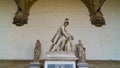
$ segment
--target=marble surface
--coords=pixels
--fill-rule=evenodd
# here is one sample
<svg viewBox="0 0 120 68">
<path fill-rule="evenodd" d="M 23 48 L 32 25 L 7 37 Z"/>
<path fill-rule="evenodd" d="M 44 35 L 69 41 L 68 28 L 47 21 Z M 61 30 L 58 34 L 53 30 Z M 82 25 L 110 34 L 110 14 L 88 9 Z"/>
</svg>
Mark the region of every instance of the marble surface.
<svg viewBox="0 0 120 68">
<path fill-rule="evenodd" d="M 44 58 L 46 60 L 76 60 L 79 59 L 75 56 L 74 52 L 68 51 L 67 52 L 61 51 L 57 52 L 56 51 L 52 52 L 47 52 Z"/>
<path fill-rule="evenodd" d="M 45 65 L 44 68 L 76 68 L 76 66 L 75 61 L 45 61 Z"/>
</svg>

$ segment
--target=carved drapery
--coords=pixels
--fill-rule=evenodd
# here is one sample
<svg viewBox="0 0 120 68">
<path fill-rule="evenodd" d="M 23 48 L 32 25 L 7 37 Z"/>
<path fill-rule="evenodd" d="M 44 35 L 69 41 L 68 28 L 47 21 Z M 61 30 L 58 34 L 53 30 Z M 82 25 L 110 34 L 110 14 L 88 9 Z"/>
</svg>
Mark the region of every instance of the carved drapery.
<svg viewBox="0 0 120 68">
<path fill-rule="evenodd" d="M 34 54 L 34 62 L 39 62 L 39 60 L 41 53 L 41 44 L 39 40 L 37 40 L 35 45 Z"/>
<path fill-rule="evenodd" d="M 15 14 L 14 20 L 13 23 L 14 24 L 17 26 L 24 26 L 22 25 L 27 24 L 29 13 L 30 9 L 32 6 L 37 0 L 15 0 L 16 3 L 18 8 L 16 13 Z"/>
<path fill-rule="evenodd" d="M 104 25 L 105 25 L 105 20 L 101 11 L 101 8 L 103 4 L 105 1 L 106 0 L 81 0 L 86 6 L 88 9 L 91 23 L 92 24 L 98 27 L 100 27 Z"/>
</svg>

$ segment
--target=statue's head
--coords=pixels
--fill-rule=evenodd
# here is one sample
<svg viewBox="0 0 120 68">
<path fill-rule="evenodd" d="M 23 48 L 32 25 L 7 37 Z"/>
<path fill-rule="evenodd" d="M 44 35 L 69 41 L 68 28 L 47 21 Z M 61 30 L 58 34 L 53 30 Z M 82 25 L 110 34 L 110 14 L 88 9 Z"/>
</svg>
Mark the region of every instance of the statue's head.
<svg viewBox="0 0 120 68">
<path fill-rule="evenodd" d="M 79 43 L 81 43 L 81 40 L 79 40 Z"/>
<path fill-rule="evenodd" d="M 64 25 L 65 27 L 69 25 L 69 19 L 67 17 L 64 22 Z"/>
<path fill-rule="evenodd" d="M 81 41 L 80 39 L 78 45 L 83 47 L 83 43 L 82 45 Z"/>
</svg>

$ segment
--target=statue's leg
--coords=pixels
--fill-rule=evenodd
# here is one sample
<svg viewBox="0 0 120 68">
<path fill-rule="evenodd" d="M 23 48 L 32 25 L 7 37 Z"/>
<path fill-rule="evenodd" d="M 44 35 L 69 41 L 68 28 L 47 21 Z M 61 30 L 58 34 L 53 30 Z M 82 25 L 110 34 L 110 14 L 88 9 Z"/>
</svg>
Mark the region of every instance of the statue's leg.
<svg viewBox="0 0 120 68">
<path fill-rule="evenodd" d="M 61 49 L 62 42 L 63 41 L 59 40 L 55 47 L 56 52 L 57 51 L 60 51 Z"/>
<path fill-rule="evenodd" d="M 50 48 L 49 51 L 52 51 L 55 46 L 54 45 L 56 44 L 53 43 Z"/>
<path fill-rule="evenodd" d="M 61 48 L 62 51 L 66 51 L 66 46 L 67 40 L 63 40 L 65 41 L 62 41 Z"/>
<path fill-rule="evenodd" d="M 62 40 L 61 42 L 59 42 L 57 49 L 57 51 L 61 51 L 62 49 L 61 50 L 61 46 L 63 42 Z"/>
<path fill-rule="evenodd" d="M 72 52 L 73 45 L 72 44 L 72 40 L 70 39 L 69 41 L 71 50 Z"/>
</svg>

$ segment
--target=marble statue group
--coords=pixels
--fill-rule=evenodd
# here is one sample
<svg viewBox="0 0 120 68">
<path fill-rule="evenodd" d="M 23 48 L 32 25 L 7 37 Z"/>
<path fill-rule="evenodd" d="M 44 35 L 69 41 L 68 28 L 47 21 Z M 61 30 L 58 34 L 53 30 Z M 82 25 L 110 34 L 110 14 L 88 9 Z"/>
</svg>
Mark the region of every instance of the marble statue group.
<svg viewBox="0 0 120 68">
<path fill-rule="evenodd" d="M 49 52 L 62 52 L 60 51 L 65 52 L 71 51 L 72 53 L 73 49 L 73 45 L 72 42 L 74 38 L 73 35 L 72 35 L 67 31 L 67 27 L 69 24 L 69 20 L 70 19 L 66 18 L 63 25 L 58 28 L 57 31 L 53 37 L 51 41 L 52 43 L 52 45 L 50 47 Z M 85 48 L 81 42 L 81 41 L 80 39 L 78 44 L 76 44 L 75 48 L 76 46 L 76 55 L 78 58 L 78 62 L 79 62 L 85 63 L 86 62 L 85 49 Z M 34 61 L 39 61 L 41 46 L 41 44 L 39 40 L 37 40 L 36 45 L 34 51 Z"/>
<path fill-rule="evenodd" d="M 74 39 L 73 35 L 72 35 L 67 31 L 67 27 L 69 24 L 69 20 L 67 17 L 64 21 L 63 25 L 60 26 L 57 30 L 57 31 L 53 37 L 51 41 L 52 43 L 50 47 L 48 52 L 46 52 L 46 54 L 44 58 L 45 58 L 45 64 L 44 64 L 45 66 L 43 67 L 47 68 L 76 68 L 75 64 L 77 60 L 77 67 L 80 68 L 82 67 L 83 68 L 83 67 L 88 68 L 88 64 L 86 62 L 86 57 L 85 50 L 86 50 L 82 43 L 81 44 L 81 40 L 79 40 L 79 43 L 74 46 L 75 47 L 75 51 L 74 51 L 73 44 L 74 43 L 72 43 Z M 39 63 L 39 61 L 41 57 L 40 58 L 41 54 L 41 44 L 39 40 L 37 40 L 35 45 L 34 52 L 34 61 L 30 63 L 29 68 L 34 68 L 32 67 L 39 68 L 40 68 L 40 64 L 42 63 Z M 66 64 L 68 65 L 70 65 L 66 67 Z M 52 65 L 49 64 L 54 64 Z M 69 62 L 71 63 L 68 63 Z"/>
<path fill-rule="evenodd" d="M 73 46 L 72 41 L 74 39 L 73 35 L 70 34 L 67 30 L 68 29 L 66 29 L 69 24 L 69 20 L 70 19 L 66 18 L 63 25 L 59 27 L 56 33 L 53 37 L 51 41 L 52 41 L 52 44 L 49 50 L 50 52 L 59 51 L 57 52 L 62 51 L 72 51 Z M 84 49 L 82 42 L 81 44 L 81 40 L 79 40 L 79 42 L 76 46 L 76 56 L 77 56 L 79 60 L 77 61 L 80 62 L 85 63 L 86 59 L 85 52 L 85 47 Z"/>
<path fill-rule="evenodd" d="M 66 18 L 63 25 L 62 26 L 58 28 L 57 32 L 54 36 L 51 41 L 52 41 L 52 44 L 49 51 L 66 51 L 70 50 L 71 52 L 72 48 L 73 45 L 72 44 L 73 36 L 71 34 L 67 32 L 66 28 L 69 24 L 69 20 L 70 19 Z"/>
</svg>

